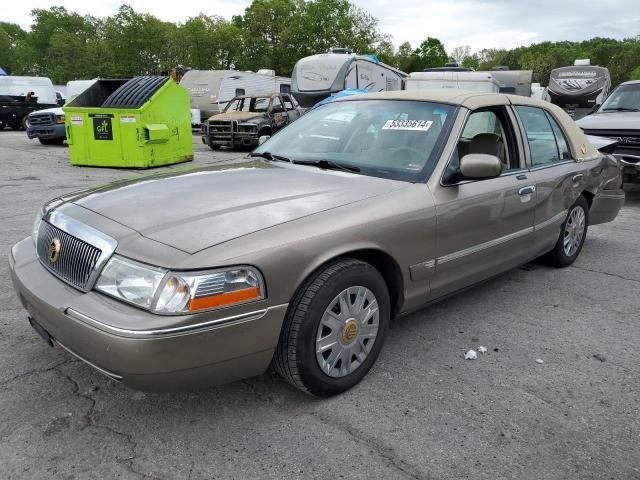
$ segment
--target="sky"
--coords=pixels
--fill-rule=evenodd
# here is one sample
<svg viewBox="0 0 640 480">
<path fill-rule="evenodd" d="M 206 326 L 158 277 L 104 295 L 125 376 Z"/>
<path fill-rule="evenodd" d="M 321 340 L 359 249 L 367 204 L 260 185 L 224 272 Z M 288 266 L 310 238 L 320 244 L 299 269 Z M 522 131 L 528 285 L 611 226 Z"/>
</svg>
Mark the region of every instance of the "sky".
<svg viewBox="0 0 640 480">
<path fill-rule="evenodd" d="M 393 2 L 386 0 L 351 0 L 357 5 L 378 18 L 381 32 L 392 36 L 396 46 L 408 40 L 414 48 L 427 36 L 440 38 L 448 52 L 456 46 L 469 45 L 474 52 L 486 48 L 511 48 L 543 41 L 582 40 L 598 36 L 621 39 L 640 35 L 640 0 L 447 0 L 401 0 Z M 230 19 L 232 15 L 239 14 L 250 4 L 250 0 L 181 0 L 177 2 L 170 0 L 92 0 L 26 0 L 18 1 L 4 0 L 0 13 L 0 20 L 17 23 L 27 30 L 31 22 L 29 11 L 35 8 L 48 8 L 53 5 L 64 5 L 68 10 L 100 17 L 114 15 L 121 3 L 127 3 L 137 11 L 152 14 L 166 21 L 181 22 L 202 12 L 208 15 L 217 15 Z"/>
</svg>

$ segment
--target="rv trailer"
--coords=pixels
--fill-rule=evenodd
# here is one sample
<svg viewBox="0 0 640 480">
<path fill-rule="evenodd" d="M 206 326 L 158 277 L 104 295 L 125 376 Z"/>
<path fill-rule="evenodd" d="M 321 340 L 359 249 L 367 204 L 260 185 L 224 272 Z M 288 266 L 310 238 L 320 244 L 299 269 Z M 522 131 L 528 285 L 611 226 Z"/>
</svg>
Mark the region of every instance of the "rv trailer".
<svg viewBox="0 0 640 480">
<path fill-rule="evenodd" d="M 507 67 L 494 67 L 488 72 L 497 80 L 500 85 L 500 93 L 512 94 L 521 96 L 530 97 L 532 92 L 531 88 L 533 71 L 531 70 L 511 70 Z"/>
<path fill-rule="evenodd" d="M 559 67 L 551 71 L 546 99 L 552 103 L 561 107 L 576 120 L 585 116 L 597 105 L 601 105 L 608 94 L 612 83 L 608 69 L 604 67 L 590 65 L 590 60 L 576 60 L 574 66 Z"/>
<path fill-rule="evenodd" d="M 250 95 L 268 95 L 274 93 L 288 93 L 291 87 L 291 82 L 289 78 L 276 76 L 274 70 L 261 70 L 257 73 L 231 70 L 191 70 L 186 72 L 182 78 L 180 85 L 190 91 L 191 110 L 200 110 L 200 120 L 203 121 L 221 112 L 229 101 L 237 96 Z"/>
<path fill-rule="evenodd" d="M 437 89 L 456 89 L 489 93 L 499 93 L 500 85 L 489 72 L 479 72 L 459 70 L 430 70 L 428 71 L 410 73 L 405 82 L 405 90 L 412 90 Z"/>
<path fill-rule="evenodd" d="M 353 88 L 374 92 L 402 90 L 407 74 L 381 62 L 374 56 L 354 54 L 350 49 L 336 48 L 324 54 L 314 55 L 300 59 L 295 65 L 292 73 L 291 92 L 301 106 L 307 108 L 312 107 L 318 102 L 334 94 L 346 89 Z"/>
</svg>

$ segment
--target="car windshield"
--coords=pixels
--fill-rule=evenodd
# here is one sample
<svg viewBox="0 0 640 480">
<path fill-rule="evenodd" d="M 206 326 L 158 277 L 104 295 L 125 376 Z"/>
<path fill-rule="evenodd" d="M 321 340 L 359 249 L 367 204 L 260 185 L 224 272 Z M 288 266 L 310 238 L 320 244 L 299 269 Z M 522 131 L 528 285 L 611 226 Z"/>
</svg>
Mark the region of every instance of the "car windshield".
<svg viewBox="0 0 640 480">
<path fill-rule="evenodd" d="M 266 112 L 270 102 L 270 97 L 244 97 L 242 98 L 236 98 L 230 101 L 225 108 L 223 112 Z"/>
<path fill-rule="evenodd" d="M 600 109 L 601 112 L 612 111 L 640 111 L 640 83 L 636 83 L 637 84 L 622 85 L 615 89 L 605 101 Z"/>
<path fill-rule="evenodd" d="M 433 168 L 453 118 L 454 106 L 418 101 L 380 100 L 354 100 L 329 103 L 309 112 L 277 134 L 255 150 L 255 154 L 267 152 L 273 155 L 290 159 L 294 162 L 322 162 L 325 166 L 329 163 L 355 168 L 362 174 L 409 181 L 419 181 L 428 176 Z"/>
</svg>

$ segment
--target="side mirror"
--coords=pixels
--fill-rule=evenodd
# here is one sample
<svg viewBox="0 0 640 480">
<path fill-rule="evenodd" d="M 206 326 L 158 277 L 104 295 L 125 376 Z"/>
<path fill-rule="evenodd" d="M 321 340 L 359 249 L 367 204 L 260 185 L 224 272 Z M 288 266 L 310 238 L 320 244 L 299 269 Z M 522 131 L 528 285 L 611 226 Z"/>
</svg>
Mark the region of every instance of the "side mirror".
<svg viewBox="0 0 640 480">
<path fill-rule="evenodd" d="M 499 176 L 502 171 L 502 164 L 499 158 L 493 155 L 483 154 L 467 154 L 460 161 L 460 171 L 465 178 L 472 179 L 478 179 L 493 178 Z"/>
<path fill-rule="evenodd" d="M 262 135 L 264 136 L 260 136 L 258 140 L 258 145 L 261 145 L 267 141 L 267 140 L 272 137 L 269 135 Z"/>
</svg>

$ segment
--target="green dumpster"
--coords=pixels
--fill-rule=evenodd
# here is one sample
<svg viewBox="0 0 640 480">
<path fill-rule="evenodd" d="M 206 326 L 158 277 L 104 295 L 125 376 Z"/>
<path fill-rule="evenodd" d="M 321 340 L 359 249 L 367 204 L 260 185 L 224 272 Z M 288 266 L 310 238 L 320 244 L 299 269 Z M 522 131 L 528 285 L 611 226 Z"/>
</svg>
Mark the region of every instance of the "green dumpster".
<svg viewBox="0 0 640 480">
<path fill-rule="evenodd" d="M 193 152 L 189 92 L 169 78 L 156 76 L 142 76 L 128 80 L 116 79 L 99 80 L 64 107 L 70 156 L 70 164 L 75 165 L 136 168 L 147 168 L 193 160 Z"/>
</svg>

